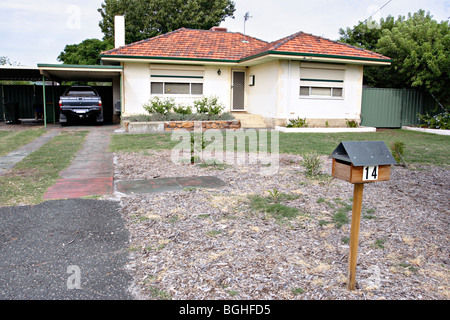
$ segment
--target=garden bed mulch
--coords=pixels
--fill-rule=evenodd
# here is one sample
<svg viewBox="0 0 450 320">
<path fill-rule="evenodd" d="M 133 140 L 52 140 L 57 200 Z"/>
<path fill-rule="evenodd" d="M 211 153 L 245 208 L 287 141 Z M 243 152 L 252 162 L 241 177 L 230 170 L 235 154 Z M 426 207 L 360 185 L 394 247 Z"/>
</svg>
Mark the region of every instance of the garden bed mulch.
<svg viewBox="0 0 450 320">
<path fill-rule="evenodd" d="M 281 155 L 279 173 L 271 176 L 260 175 L 265 165 L 235 165 L 202 167 L 198 165 L 175 165 L 170 160 L 170 151 L 154 151 L 146 154 L 122 153 L 115 155 L 115 180 L 152 179 L 160 177 L 217 176 L 225 182 L 226 186 L 218 189 L 187 189 L 183 191 L 129 196 L 119 195 L 123 215 L 131 235 L 129 268 L 134 276 L 134 292 L 139 299 L 253 299 L 449 299 L 449 255 L 450 171 L 442 168 L 426 166 L 392 167 L 392 181 L 365 185 L 357 273 L 357 290 L 351 292 L 346 289 L 350 225 L 353 185 L 331 178 L 331 161 L 323 156 L 323 174 L 315 178 L 307 177 L 300 163 L 301 156 Z M 281 193 L 295 196 L 279 200 L 284 205 L 298 209 L 298 213 L 284 218 L 252 207 L 252 196 L 266 197 L 275 189 Z"/>
</svg>

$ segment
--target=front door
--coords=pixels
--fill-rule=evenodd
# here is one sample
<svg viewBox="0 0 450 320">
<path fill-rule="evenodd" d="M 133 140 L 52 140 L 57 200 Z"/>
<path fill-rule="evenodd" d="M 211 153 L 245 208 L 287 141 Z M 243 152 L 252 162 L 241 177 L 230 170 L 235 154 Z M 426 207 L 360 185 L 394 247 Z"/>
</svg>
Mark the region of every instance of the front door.
<svg viewBox="0 0 450 320">
<path fill-rule="evenodd" d="M 233 71 L 232 84 L 232 110 L 235 111 L 244 111 L 245 109 L 245 79 L 246 73 L 243 71 Z"/>
</svg>

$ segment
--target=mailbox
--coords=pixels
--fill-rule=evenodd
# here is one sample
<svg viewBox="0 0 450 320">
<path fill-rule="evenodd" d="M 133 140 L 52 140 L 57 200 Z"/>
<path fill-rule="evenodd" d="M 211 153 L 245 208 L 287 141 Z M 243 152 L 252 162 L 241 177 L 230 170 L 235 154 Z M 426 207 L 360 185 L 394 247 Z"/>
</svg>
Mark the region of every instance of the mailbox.
<svg viewBox="0 0 450 320">
<path fill-rule="evenodd" d="M 350 239 L 350 245 L 347 288 L 350 290 L 355 290 L 356 282 L 356 271 L 361 213 L 364 184 L 373 182 L 390 180 L 391 170 L 391 165 L 398 164 L 383 141 L 353 141 L 351 142 L 341 142 L 335 150 L 330 156 L 333 160 L 332 167 L 332 176 L 339 179 L 347 181 L 354 184 L 352 215 Z"/>
<path fill-rule="evenodd" d="M 391 165 L 398 164 L 383 141 L 348 141 L 346 142 L 341 142 L 335 150 L 330 156 L 333 160 L 332 165 L 332 176 L 339 179 L 355 184 L 362 183 L 368 183 L 382 181 L 389 181 L 391 173 Z"/>
</svg>

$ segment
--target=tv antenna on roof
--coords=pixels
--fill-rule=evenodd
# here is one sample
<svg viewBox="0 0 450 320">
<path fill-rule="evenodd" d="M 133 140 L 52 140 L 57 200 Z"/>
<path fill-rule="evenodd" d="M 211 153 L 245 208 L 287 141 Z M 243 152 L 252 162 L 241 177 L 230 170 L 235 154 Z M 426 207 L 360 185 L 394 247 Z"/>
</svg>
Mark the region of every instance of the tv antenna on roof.
<svg viewBox="0 0 450 320">
<path fill-rule="evenodd" d="M 249 43 L 246 39 L 246 24 L 247 20 L 249 20 L 250 18 L 254 18 L 253 17 L 249 15 L 251 14 L 248 12 L 247 11 L 244 17 L 244 38 L 243 42 L 245 43 Z"/>
</svg>

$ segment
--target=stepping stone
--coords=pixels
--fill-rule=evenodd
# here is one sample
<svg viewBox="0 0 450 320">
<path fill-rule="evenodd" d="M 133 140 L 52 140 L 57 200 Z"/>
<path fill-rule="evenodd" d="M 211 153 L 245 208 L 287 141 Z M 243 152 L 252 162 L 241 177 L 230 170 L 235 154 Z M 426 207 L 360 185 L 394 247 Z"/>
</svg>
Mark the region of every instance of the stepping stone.
<svg viewBox="0 0 450 320">
<path fill-rule="evenodd" d="M 151 180 L 126 180 L 118 181 L 115 183 L 117 191 L 126 194 L 134 194 L 157 193 L 176 191 L 181 191 L 186 188 L 192 187 L 199 188 L 219 188 L 225 186 L 224 182 L 218 178 L 213 176 L 196 176 L 192 177 L 159 178 Z"/>
</svg>

